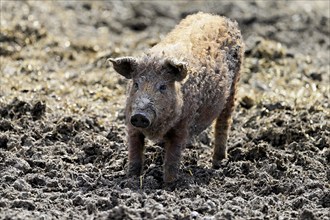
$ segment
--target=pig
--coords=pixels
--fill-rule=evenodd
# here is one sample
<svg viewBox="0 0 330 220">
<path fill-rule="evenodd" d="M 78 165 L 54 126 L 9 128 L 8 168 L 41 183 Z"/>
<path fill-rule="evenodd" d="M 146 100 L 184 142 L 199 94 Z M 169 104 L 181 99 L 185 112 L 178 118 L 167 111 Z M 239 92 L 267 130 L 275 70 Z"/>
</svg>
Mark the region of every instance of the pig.
<svg viewBox="0 0 330 220">
<path fill-rule="evenodd" d="M 231 118 L 235 105 L 235 95 L 240 73 L 244 51 L 244 45 L 240 31 L 236 22 L 221 16 L 200 12 L 189 16 L 184 19 L 162 40 L 138 58 L 131 57 L 109 58 L 115 71 L 130 80 L 128 84 L 128 94 L 125 111 L 127 133 L 128 155 L 128 176 L 140 175 L 143 169 L 145 137 L 155 141 L 163 141 L 165 150 L 164 161 L 164 182 L 177 181 L 182 151 L 191 138 L 206 129 L 215 121 L 215 137 L 212 164 L 214 168 L 219 168 L 221 160 L 227 158 L 226 144 L 231 122 Z"/>
</svg>

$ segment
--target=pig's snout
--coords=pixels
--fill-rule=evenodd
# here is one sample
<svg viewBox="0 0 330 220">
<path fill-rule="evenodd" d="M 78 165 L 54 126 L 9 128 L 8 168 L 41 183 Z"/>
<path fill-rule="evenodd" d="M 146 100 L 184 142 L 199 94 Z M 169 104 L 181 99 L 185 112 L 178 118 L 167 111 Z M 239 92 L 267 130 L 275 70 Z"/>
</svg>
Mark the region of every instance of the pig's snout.
<svg viewBox="0 0 330 220">
<path fill-rule="evenodd" d="M 151 122 L 149 118 L 145 114 L 141 113 L 137 113 L 137 114 L 132 115 L 130 119 L 130 122 L 133 126 L 142 128 L 146 128 L 150 126 Z"/>
<path fill-rule="evenodd" d="M 139 128 L 147 128 L 152 124 L 154 119 L 155 119 L 156 113 L 154 108 L 153 103 L 150 99 L 149 95 L 145 94 L 143 94 L 139 96 L 133 101 L 131 117 L 129 119 L 132 126 Z"/>
</svg>

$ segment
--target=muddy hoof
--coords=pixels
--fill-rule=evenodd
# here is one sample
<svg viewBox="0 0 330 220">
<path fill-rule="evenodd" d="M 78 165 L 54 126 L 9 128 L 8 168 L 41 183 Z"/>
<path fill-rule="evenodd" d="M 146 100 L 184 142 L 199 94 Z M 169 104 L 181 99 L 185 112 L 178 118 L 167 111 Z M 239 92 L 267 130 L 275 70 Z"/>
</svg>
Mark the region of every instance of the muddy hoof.
<svg viewBox="0 0 330 220">
<path fill-rule="evenodd" d="M 140 164 L 131 164 L 133 165 L 129 165 L 128 171 L 127 174 L 129 177 L 136 176 L 140 176 L 141 174 L 142 169 L 142 165 Z"/>
<path fill-rule="evenodd" d="M 225 160 L 229 157 L 227 157 L 227 153 L 224 153 L 220 155 L 213 155 L 212 166 L 212 168 L 217 169 L 219 169 L 224 160 Z"/>
<path fill-rule="evenodd" d="M 225 158 L 218 160 L 220 159 L 213 159 L 212 164 L 212 168 L 214 169 L 218 169 L 222 167 L 227 165 L 228 161 L 228 158 L 227 157 Z"/>
<path fill-rule="evenodd" d="M 179 165 L 175 163 L 176 164 L 165 165 L 164 170 L 164 178 L 163 178 L 165 183 L 170 183 L 176 181 L 178 176 L 179 166 Z"/>
<path fill-rule="evenodd" d="M 221 161 L 217 160 L 213 160 L 212 164 L 212 168 L 215 169 L 219 169 L 221 166 Z"/>
<path fill-rule="evenodd" d="M 177 175 L 171 175 L 167 174 L 169 175 L 164 175 L 164 182 L 167 183 L 171 183 L 175 182 L 178 178 L 177 179 Z"/>
</svg>

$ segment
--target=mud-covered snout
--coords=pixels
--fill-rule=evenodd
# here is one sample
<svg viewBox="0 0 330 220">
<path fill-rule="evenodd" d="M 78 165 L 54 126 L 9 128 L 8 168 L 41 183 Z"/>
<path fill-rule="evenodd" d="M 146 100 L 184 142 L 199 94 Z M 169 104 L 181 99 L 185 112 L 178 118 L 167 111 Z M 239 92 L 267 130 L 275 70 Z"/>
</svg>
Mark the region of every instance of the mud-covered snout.
<svg viewBox="0 0 330 220">
<path fill-rule="evenodd" d="M 133 115 L 132 115 L 130 119 L 130 122 L 133 126 L 141 128 L 146 128 L 150 126 L 151 122 L 150 118 L 145 114 L 143 113 L 137 113 Z"/>
<path fill-rule="evenodd" d="M 135 101 L 133 105 L 132 106 L 132 113 L 129 119 L 129 121 L 134 127 L 141 128 L 148 128 L 152 123 L 155 117 L 155 113 L 152 102 L 151 102 L 149 97 L 145 95 L 142 95 L 135 99 Z"/>
</svg>

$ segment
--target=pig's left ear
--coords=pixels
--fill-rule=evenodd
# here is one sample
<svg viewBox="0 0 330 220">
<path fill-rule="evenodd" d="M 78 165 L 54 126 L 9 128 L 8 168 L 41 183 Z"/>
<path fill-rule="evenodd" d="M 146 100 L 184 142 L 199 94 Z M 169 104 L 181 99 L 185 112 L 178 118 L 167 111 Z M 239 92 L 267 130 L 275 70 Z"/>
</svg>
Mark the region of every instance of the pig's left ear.
<svg viewBox="0 0 330 220">
<path fill-rule="evenodd" d="M 169 70 L 171 74 L 173 74 L 175 82 L 176 81 L 182 81 L 187 75 L 187 63 L 185 62 L 179 61 L 174 59 L 170 59 L 165 61 L 165 65 Z"/>
<path fill-rule="evenodd" d="M 123 57 L 119 58 L 109 58 L 108 61 L 112 63 L 114 68 L 117 72 L 123 76 L 128 79 L 131 79 L 132 77 L 132 73 L 138 64 L 136 58 L 130 57 Z"/>
</svg>

